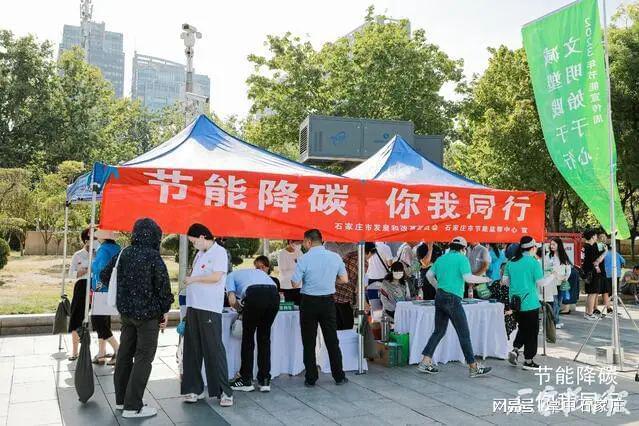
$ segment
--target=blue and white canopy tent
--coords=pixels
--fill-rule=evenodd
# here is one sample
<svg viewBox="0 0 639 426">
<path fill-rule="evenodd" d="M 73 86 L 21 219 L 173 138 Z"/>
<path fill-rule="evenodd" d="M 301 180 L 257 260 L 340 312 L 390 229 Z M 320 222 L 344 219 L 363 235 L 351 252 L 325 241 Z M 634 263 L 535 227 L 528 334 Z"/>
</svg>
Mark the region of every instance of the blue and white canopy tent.
<svg viewBox="0 0 639 426">
<path fill-rule="evenodd" d="M 419 184 L 479 188 L 485 188 L 485 186 L 453 172 L 442 167 L 424 157 L 412 147 L 399 135 L 395 136 L 375 154 L 365 161 L 344 174 L 345 177 L 357 179 L 376 180 L 408 184 Z"/>
<path fill-rule="evenodd" d="M 335 177 L 335 175 L 304 165 L 246 142 L 229 134 L 204 115 L 200 115 L 181 131 L 167 141 L 145 153 L 120 165 L 119 167 L 134 167 L 203 170 L 243 170 L 255 172 L 309 176 L 326 176 Z M 96 204 L 101 198 L 101 191 L 111 173 L 118 173 L 116 168 L 99 163 L 94 165 L 93 170 L 81 176 L 67 188 L 66 208 L 75 203 L 91 202 L 92 206 L 90 252 L 92 252 Z M 62 292 L 64 293 L 66 251 L 64 255 Z M 65 221 L 65 249 L 68 229 Z M 182 252 L 180 257 L 186 258 Z"/>
</svg>

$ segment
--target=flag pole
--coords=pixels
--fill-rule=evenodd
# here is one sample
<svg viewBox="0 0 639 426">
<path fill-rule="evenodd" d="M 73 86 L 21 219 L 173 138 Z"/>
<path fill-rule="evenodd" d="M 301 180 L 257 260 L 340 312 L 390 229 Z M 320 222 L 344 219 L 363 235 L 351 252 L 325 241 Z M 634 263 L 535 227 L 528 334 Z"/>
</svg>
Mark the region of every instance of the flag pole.
<svg viewBox="0 0 639 426">
<path fill-rule="evenodd" d="M 615 193 L 616 167 L 613 155 L 614 153 L 614 145 L 612 123 L 611 92 L 609 53 L 607 19 L 607 15 L 606 0 L 602 0 L 603 6 L 603 25 L 604 47 L 606 70 L 606 75 L 608 86 L 608 93 L 607 97 L 608 107 L 608 121 L 609 119 L 608 134 L 609 168 L 609 187 L 610 195 L 609 197 L 611 245 L 612 267 L 611 275 L 612 283 L 613 321 L 612 328 L 612 343 L 613 349 L 617 355 L 617 363 L 620 370 L 623 370 L 624 363 L 619 334 L 618 301 L 618 292 L 617 279 L 618 275 L 617 266 L 617 233 L 615 211 Z"/>
</svg>

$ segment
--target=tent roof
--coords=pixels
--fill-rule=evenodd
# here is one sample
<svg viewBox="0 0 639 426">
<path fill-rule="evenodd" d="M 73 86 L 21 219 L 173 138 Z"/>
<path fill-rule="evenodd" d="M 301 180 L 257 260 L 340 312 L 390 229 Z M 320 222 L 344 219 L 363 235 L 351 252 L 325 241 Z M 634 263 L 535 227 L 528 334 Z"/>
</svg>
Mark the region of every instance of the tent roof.
<svg viewBox="0 0 639 426">
<path fill-rule="evenodd" d="M 185 128 L 169 140 L 147 152 L 122 164 L 121 167 L 160 168 L 175 169 L 210 170 L 233 170 L 254 171 L 268 173 L 314 176 L 336 176 L 331 174 L 299 163 L 250 144 L 227 133 L 205 115 L 200 115 Z M 67 203 L 73 203 L 91 200 L 91 172 L 80 177 L 67 188 Z M 96 198 L 101 200 L 101 192 Z M 96 179 L 106 178 L 106 175 Z"/>
<path fill-rule="evenodd" d="M 92 197 L 91 184 L 91 172 L 86 172 L 75 180 L 72 184 L 68 185 L 66 192 L 66 202 L 70 204 L 91 201 Z"/>
<path fill-rule="evenodd" d="M 200 115 L 184 129 L 172 138 L 148 152 L 122 164 L 123 167 L 159 168 L 208 170 L 240 170 L 282 174 L 326 176 L 335 176 L 330 174 L 285 158 L 243 141 L 225 132 L 205 115 Z"/>
<path fill-rule="evenodd" d="M 358 179 L 377 180 L 409 184 L 421 184 L 480 188 L 485 188 L 480 184 L 448 170 L 428 160 L 416 151 L 399 135 L 395 135 L 390 141 L 375 154 L 361 164 L 344 174 L 345 177 Z"/>
</svg>

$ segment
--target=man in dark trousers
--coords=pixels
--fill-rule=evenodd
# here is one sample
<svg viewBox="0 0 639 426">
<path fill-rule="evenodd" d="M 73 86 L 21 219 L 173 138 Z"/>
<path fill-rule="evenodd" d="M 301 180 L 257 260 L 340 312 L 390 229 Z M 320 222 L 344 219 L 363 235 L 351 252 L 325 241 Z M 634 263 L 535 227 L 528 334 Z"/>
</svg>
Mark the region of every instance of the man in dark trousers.
<svg viewBox="0 0 639 426">
<path fill-rule="evenodd" d="M 240 376 L 231 383 L 233 390 L 249 392 L 254 390 L 253 377 L 255 338 L 257 333 L 258 370 L 257 377 L 260 392 L 270 392 L 270 384 L 271 350 L 270 345 L 271 327 L 279 309 L 279 294 L 275 283 L 270 276 L 260 269 L 240 269 L 229 274 L 226 281 L 226 286 L 230 305 L 239 309 L 242 304 L 242 335 Z M 241 305 L 237 300 L 239 297 L 242 301 Z"/>
<path fill-rule="evenodd" d="M 305 386 L 313 387 L 318 378 L 318 372 L 315 351 L 318 323 L 321 328 L 328 353 L 333 377 L 338 386 L 348 382 L 343 370 L 341 353 L 336 328 L 336 311 L 333 296 L 335 289 L 336 276 L 340 283 L 348 283 L 348 276 L 343 262 L 339 255 L 324 249 L 321 232 L 316 229 L 305 231 L 303 244 L 308 251 L 298 259 L 295 272 L 292 278 L 293 288 L 301 288 L 300 319 L 305 369 Z"/>
</svg>

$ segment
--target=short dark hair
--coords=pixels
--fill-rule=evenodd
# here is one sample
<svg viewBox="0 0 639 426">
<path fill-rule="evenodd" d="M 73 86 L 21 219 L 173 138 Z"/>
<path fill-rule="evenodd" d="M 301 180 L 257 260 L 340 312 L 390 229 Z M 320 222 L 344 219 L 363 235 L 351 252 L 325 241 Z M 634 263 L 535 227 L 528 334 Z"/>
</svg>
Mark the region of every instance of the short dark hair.
<svg viewBox="0 0 639 426">
<path fill-rule="evenodd" d="M 189 228 L 187 232 L 187 236 L 195 238 L 199 238 L 202 236 L 208 240 L 214 240 L 214 237 L 210 230 L 204 225 L 199 223 L 193 223 Z"/>
<path fill-rule="evenodd" d="M 636 264 L 633 268 L 633 270 L 635 270 L 639 269 L 639 263 L 637 266 Z"/>
<path fill-rule="evenodd" d="M 270 268 L 270 261 L 268 257 L 264 255 L 261 255 L 255 258 L 254 263 L 257 262 L 261 262 L 265 266 Z"/>
<path fill-rule="evenodd" d="M 376 248 L 376 244 L 372 242 L 366 242 L 365 245 L 365 249 L 364 247 L 365 254 L 374 253 L 372 254 L 376 253 L 377 249 Z"/>
<path fill-rule="evenodd" d="M 80 237 L 82 242 L 85 243 L 90 240 L 90 228 L 85 228 L 81 233 Z"/>
<path fill-rule="evenodd" d="M 583 233 L 583 237 L 585 240 L 589 240 L 597 234 L 596 230 L 590 229 L 588 230 L 587 230 Z"/>
<path fill-rule="evenodd" d="M 323 242 L 323 238 L 321 232 L 317 229 L 309 229 L 311 230 L 307 230 L 304 234 L 304 238 L 309 240 L 314 243 L 321 243 Z"/>
<path fill-rule="evenodd" d="M 254 264 L 258 262 L 262 263 L 268 270 L 269 275 L 272 271 L 271 264 L 270 266 L 270 261 L 268 257 L 264 255 L 259 255 L 261 256 L 256 257 L 254 261 Z"/>
</svg>

